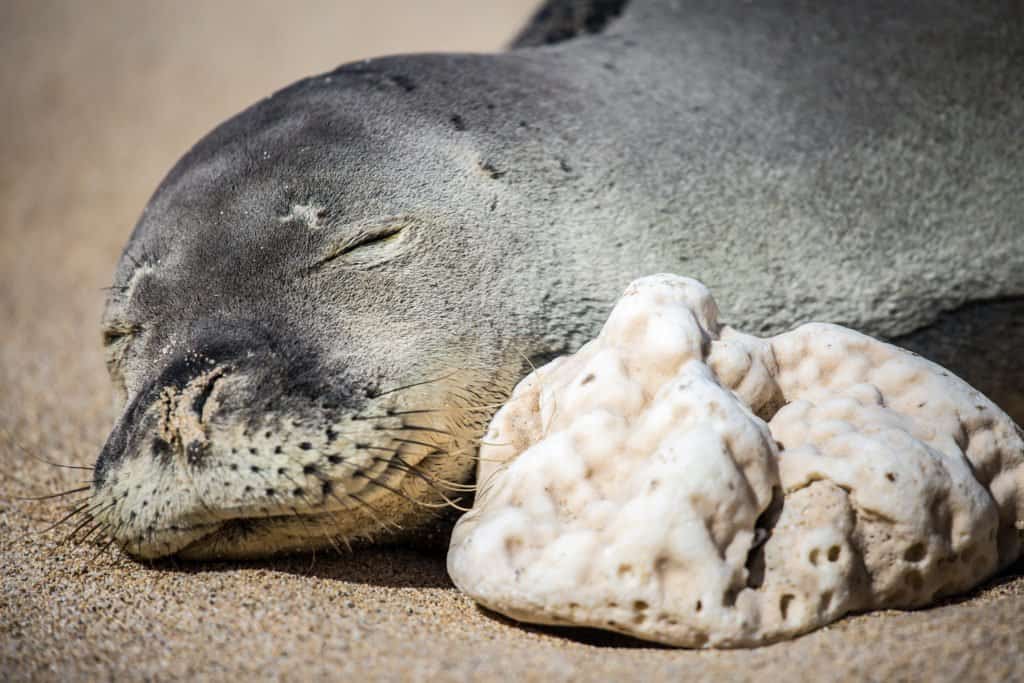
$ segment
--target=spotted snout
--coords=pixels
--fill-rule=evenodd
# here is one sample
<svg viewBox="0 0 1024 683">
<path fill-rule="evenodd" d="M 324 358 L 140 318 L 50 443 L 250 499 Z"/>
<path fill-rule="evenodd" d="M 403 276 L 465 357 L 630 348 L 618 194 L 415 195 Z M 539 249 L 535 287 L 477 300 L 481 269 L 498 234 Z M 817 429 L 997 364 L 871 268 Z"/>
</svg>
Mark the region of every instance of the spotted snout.
<svg viewBox="0 0 1024 683">
<path fill-rule="evenodd" d="M 128 404 L 97 461 L 90 513 L 126 552 L 145 559 L 175 554 L 191 557 L 252 556 L 335 544 L 395 531 L 411 520 L 423 524 L 460 489 L 472 471 L 472 457 L 461 435 L 479 433 L 487 413 L 465 408 L 466 399 L 481 400 L 482 388 L 460 399 L 450 385 L 437 380 L 414 382 L 386 391 L 369 383 L 357 384 L 330 367 L 311 368 L 308 357 L 297 363 L 270 348 L 251 348 L 227 355 L 222 348 L 179 355 Z"/>
</svg>

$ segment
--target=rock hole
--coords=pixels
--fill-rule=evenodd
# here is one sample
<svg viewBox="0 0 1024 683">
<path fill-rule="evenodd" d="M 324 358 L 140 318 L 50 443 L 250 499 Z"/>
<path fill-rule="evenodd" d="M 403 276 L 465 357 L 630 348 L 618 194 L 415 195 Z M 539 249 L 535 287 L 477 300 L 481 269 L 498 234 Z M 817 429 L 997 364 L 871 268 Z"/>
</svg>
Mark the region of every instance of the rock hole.
<svg viewBox="0 0 1024 683">
<path fill-rule="evenodd" d="M 903 559 L 906 561 L 915 563 L 920 561 L 926 557 L 926 547 L 921 543 L 915 543 L 906 549 L 903 555 Z"/>
<path fill-rule="evenodd" d="M 483 162 L 479 164 L 480 170 L 490 178 L 493 179 L 499 179 L 505 175 L 506 171 L 500 170 L 490 162 Z"/>
<path fill-rule="evenodd" d="M 466 130 L 466 126 L 464 120 L 461 116 L 457 114 L 453 114 L 450 118 L 453 127 L 456 131 L 461 132 Z"/>
<path fill-rule="evenodd" d="M 303 488 L 299 487 L 294 489 L 292 493 L 296 497 L 300 497 L 304 496 L 305 492 Z"/>
<path fill-rule="evenodd" d="M 698 599 L 696 602 L 695 607 L 695 611 L 699 613 L 700 612 L 702 611 L 703 607 L 702 601 Z"/>
<path fill-rule="evenodd" d="M 810 551 L 808 558 L 809 562 L 814 566 L 818 566 L 819 556 L 819 549 L 815 548 Z"/>
<path fill-rule="evenodd" d="M 770 503 L 755 522 L 755 539 L 747 556 L 745 564 L 747 571 L 747 587 L 754 588 L 760 588 L 764 581 L 765 569 L 765 560 L 764 551 L 766 543 L 771 536 L 783 509 L 784 499 L 781 487 L 775 486 L 772 490 L 772 498 Z"/>
<path fill-rule="evenodd" d="M 313 446 L 311 442 L 305 441 L 299 444 L 300 449 L 305 450 L 311 450 Z"/>
<path fill-rule="evenodd" d="M 892 472 L 888 472 L 884 475 L 886 479 L 891 482 L 896 482 L 897 478 L 896 474 Z"/>
<path fill-rule="evenodd" d="M 626 564 L 620 564 L 617 570 L 618 577 L 624 577 L 632 573 L 633 569 L 632 565 Z"/>
<path fill-rule="evenodd" d="M 515 554 L 521 549 L 522 545 L 522 541 L 520 538 L 512 536 L 514 537 L 508 537 L 505 541 L 505 549 L 508 554 Z"/>
<path fill-rule="evenodd" d="M 722 607 L 731 607 L 735 606 L 738 591 L 734 588 L 730 588 L 723 594 L 722 599 Z"/>
<path fill-rule="evenodd" d="M 841 552 L 841 548 L 837 545 L 833 545 L 828 549 L 827 554 L 827 558 L 829 562 L 835 562 L 839 559 Z"/>
<path fill-rule="evenodd" d="M 632 621 L 635 625 L 643 624 L 646 620 L 646 614 L 642 612 L 638 612 L 633 616 Z"/>
<path fill-rule="evenodd" d="M 267 488 L 265 491 L 266 496 L 270 497 L 274 497 L 276 494 L 276 490 L 272 488 Z"/>
<path fill-rule="evenodd" d="M 702 648 L 707 644 L 708 640 L 708 636 L 703 633 L 699 633 L 694 636 L 694 646 L 698 648 Z"/>
<path fill-rule="evenodd" d="M 794 599 L 794 595 L 790 594 L 785 594 L 781 596 L 779 605 L 780 611 L 781 616 L 783 620 L 787 620 L 789 607 Z"/>
<path fill-rule="evenodd" d="M 648 603 L 642 600 L 638 600 L 633 602 L 633 609 L 636 611 L 642 611 L 647 610 L 649 606 Z"/>
<path fill-rule="evenodd" d="M 832 598 L 832 591 L 826 591 L 821 594 L 819 602 L 819 612 L 827 612 L 830 606 Z"/>
</svg>

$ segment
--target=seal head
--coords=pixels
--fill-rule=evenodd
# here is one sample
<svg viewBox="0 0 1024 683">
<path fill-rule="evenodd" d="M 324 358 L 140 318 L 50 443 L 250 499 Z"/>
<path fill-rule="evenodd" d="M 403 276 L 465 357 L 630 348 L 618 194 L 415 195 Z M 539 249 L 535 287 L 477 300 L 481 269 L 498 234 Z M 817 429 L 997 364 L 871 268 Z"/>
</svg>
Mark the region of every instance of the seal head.
<svg viewBox="0 0 1024 683">
<path fill-rule="evenodd" d="M 424 525 L 460 491 L 472 468 L 471 443 L 537 346 L 497 330 L 531 310 L 500 266 L 530 242 L 487 231 L 497 206 L 494 172 L 447 113 L 438 119 L 414 96 L 414 80 L 402 76 L 403 60 L 392 60 L 380 70 L 362 64 L 296 84 L 226 123 L 187 154 L 158 189 L 130 239 L 109 298 L 104 324 L 109 367 L 125 408 L 96 464 L 94 514 L 127 551 L 142 558 L 176 554 L 194 557 L 264 554 L 392 534 Z M 473 292 L 473 311 L 467 310 L 462 292 Z"/>
</svg>

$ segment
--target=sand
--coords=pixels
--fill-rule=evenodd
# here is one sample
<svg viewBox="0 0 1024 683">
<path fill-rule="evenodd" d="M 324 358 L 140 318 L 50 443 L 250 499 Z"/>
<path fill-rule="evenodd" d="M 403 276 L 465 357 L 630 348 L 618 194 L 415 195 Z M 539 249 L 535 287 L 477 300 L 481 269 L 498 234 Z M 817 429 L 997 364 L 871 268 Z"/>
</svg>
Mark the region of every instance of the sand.
<svg viewBox="0 0 1024 683">
<path fill-rule="evenodd" d="M 48 467 L 27 454 L 82 465 L 92 464 L 113 419 L 97 329 L 104 293 L 121 247 L 152 189 L 186 147 L 222 119 L 287 82 L 349 60 L 396 51 L 496 49 L 508 38 L 533 3 L 441 2 L 426 8 L 394 0 L 292 3 L 99 1 L 50 3 L 6 1 L 0 5 L 0 310 L 0 566 L 0 677 L 6 680 L 274 679 L 397 680 L 579 679 L 642 680 L 756 679 L 993 680 L 1023 679 L 1024 580 L 1021 566 L 962 600 L 913 613 L 888 612 L 857 616 L 791 642 L 750 651 L 694 652 L 664 649 L 596 632 L 523 627 L 483 611 L 455 590 L 445 574 L 443 554 L 382 547 L 343 557 L 318 555 L 255 563 L 144 566 L 92 545 L 60 546 L 61 532 L 42 532 L 68 505 L 14 498 L 62 491 L 88 479 L 88 472 Z"/>
</svg>

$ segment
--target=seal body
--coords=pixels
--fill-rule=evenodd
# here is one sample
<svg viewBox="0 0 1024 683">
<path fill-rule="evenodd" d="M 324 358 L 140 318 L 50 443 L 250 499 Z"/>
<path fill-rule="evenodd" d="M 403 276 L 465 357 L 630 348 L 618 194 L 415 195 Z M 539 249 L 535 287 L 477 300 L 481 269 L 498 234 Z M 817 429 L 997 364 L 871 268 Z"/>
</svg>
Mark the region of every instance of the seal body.
<svg viewBox="0 0 1024 683">
<path fill-rule="evenodd" d="M 511 51 L 492 55 L 417 55 L 368 60 L 298 82 L 227 121 L 189 151 L 157 189 L 124 250 L 104 319 L 109 366 L 123 406 L 97 464 L 89 514 L 129 553 L 139 556 L 249 556 L 394 536 L 426 525 L 466 484 L 486 421 L 530 364 L 573 349 L 594 334 L 619 290 L 635 277 L 664 270 L 700 278 L 717 292 L 725 320 L 765 335 L 810 320 L 825 320 L 905 343 L 962 375 L 1014 412 L 1024 376 L 1020 354 L 1024 264 L 1024 22 L 1008 3 L 802 3 L 634 2 L 550 3 Z M 990 383 L 977 379 L 995 362 L 1005 369 Z"/>
</svg>

